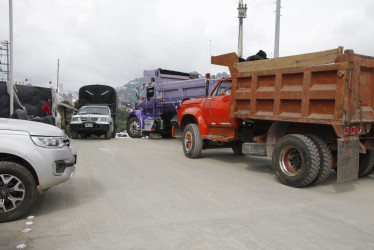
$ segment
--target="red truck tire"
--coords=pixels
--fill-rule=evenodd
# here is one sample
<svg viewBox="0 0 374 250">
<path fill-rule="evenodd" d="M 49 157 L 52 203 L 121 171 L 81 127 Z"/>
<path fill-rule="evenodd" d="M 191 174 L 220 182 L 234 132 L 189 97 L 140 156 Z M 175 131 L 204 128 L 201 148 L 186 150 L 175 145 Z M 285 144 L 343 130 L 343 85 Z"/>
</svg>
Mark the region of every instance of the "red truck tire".
<svg viewBox="0 0 374 250">
<path fill-rule="evenodd" d="M 234 142 L 234 144 L 232 146 L 233 153 L 238 156 L 243 156 L 244 154 L 242 149 L 243 143 L 244 142 L 238 141 L 236 142 Z"/>
<path fill-rule="evenodd" d="M 374 164 L 374 150 L 367 150 L 366 154 L 360 154 L 359 161 L 359 172 L 358 176 L 361 177 L 363 177 L 367 175 L 372 171 Z"/>
<path fill-rule="evenodd" d="M 302 187 L 311 184 L 316 179 L 320 169 L 320 155 L 317 147 L 315 143 L 305 135 L 295 134 L 289 134 L 279 139 L 275 145 L 272 158 L 274 171 L 283 184 L 294 187 Z"/>
<path fill-rule="evenodd" d="M 188 124 L 185 128 L 183 134 L 183 149 L 186 156 L 186 157 L 191 158 L 198 158 L 201 154 L 202 153 L 203 141 L 200 136 L 200 130 L 198 125 L 196 124 Z"/>
<path fill-rule="evenodd" d="M 331 150 L 326 142 L 321 137 L 314 135 L 309 135 L 305 135 L 312 140 L 316 145 L 319 152 L 320 158 L 320 169 L 318 174 L 316 178 L 313 183 L 314 184 L 319 184 L 325 181 L 329 176 L 332 170 L 332 155 Z"/>
</svg>

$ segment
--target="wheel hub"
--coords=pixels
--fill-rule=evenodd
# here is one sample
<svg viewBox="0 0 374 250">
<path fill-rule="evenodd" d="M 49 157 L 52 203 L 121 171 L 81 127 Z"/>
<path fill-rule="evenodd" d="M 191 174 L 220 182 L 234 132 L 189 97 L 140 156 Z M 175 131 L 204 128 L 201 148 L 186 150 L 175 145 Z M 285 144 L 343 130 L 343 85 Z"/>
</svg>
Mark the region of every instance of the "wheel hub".
<svg viewBox="0 0 374 250">
<path fill-rule="evenodd" d="M 4 212 L 8 212 L 17 208 L 22 202 L 25 196 L 25 189 L 23 184 L 21 180 L 14 176 L 10 175 L 0 175 L 0 213 Z"/>
<path fill-rule="evenodd" d="M 300 171 L 302 167 L 303 161 L 302 163 L 302 158 L 300 152 L 295 148 L 286 148 L 281 152 L 280 164 L 282 171 L 289 176 L 293 176 L 297 175 Z"/>
<path fill-rule="evenodd" d="M 190 151 L 192 147 L 192 134 L 189 132 L 187 132 L 185 136 L 184 141 L 185 149 L 188 151 Z"/>
<path fill-rule="evenodd" d="M 139 131 L 139 127 L 140 127 L 138 123 L 137 122 L 133 122 L 130 126 L 130 129 L 132 133 L 137 133 Z"/>
<path fill-rule="evenodd" d="M 10 191 L 9 189 L 5 187 L 1 187 L 0 190 L 0 196 L 2 199 L 8 196 L 8 195 Z"/>
</svg>

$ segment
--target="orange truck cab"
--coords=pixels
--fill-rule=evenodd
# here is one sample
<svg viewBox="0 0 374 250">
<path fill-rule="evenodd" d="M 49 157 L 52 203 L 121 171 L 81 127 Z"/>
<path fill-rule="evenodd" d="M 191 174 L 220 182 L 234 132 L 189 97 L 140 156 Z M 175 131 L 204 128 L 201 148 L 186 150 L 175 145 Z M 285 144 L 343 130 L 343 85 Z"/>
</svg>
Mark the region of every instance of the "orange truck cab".
<svg viewBox="0 0 374 250">
<path fill-rule="evenodd" d="M 242 146 L 239 145 L 238 130 L 242 123 L 241 119 L 232 118 L 229 116 L 230 111 L 232 80 L 231 78 L 224 78 L 219 81 L 208 96 L 197 98 L 187 98 L 183 100 L 179 108 L 178 115 L 179 125 L 182 131 L 184 131 L 184 151 L 187 157 L 194 158 L 199 157 L 203 149 L 222 147 L 233 147 L 234 153 Z M 195 138 L 199 137 L 200 139 L 196 140 Z M 197 145 L 194 144 L 198 141 Z"/>
</svg>

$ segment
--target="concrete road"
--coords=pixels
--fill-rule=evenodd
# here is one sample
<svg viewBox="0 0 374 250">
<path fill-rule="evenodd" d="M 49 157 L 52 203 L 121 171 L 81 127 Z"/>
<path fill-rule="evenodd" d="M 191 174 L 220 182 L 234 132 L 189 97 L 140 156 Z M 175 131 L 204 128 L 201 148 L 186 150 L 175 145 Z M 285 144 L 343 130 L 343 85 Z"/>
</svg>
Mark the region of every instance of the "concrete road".
<svg viewBox="0 0 374 250">
<path fill-rule="evenodd" d="M 185 157 L 179 139 L 162 140 L 152 139 L 122 139 L 102 140 L 89 139 L 85 140 L 73 140 L 72 145 L 78 153 L 78 164 L 75 176 L 70 181 L 46 191 L 34 212 L 33 225 L 26 225 L 27 219 L 0 224 L 0 249 L 14 249 L 21 244 L 28 249 L 191 249 L 349 249 L 374 249 L 374 176 L 369 176 L 349 183 L 335 184 L 335 173 L 322 185 L 303 188 L 292 188 L 280 184 L 271 168 L 271 163 L 269 159 L 233 155 L 230 149 L 203 151 L 203 158 L 191 160 Z M 27 233 L 21 233 L 26 228 L 32 229 Z"/>
</svg>

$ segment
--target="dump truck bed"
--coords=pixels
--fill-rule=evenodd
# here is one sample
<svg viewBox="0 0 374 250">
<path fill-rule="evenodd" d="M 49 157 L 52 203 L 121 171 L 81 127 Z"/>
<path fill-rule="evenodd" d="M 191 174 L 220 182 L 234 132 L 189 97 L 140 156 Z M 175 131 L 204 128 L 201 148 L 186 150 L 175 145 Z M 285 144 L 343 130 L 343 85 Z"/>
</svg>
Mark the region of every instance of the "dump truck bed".
<svg viewBox="0 0 374 250">
<path fill-rule="evenodd" d="M 328 124 L 339 126 L 357 124 L 370 126 L 374 121 L 374 58 L 356 54 L 351 50 L 347 50 L 343 53 L 343 47 L 337 49 L 288 57 L 249 62 L 237 62 L 233 53 L 212 58 L 212 63 L 229 66 L 233 78 L 232 97 L 230 112 L 231 117 L 246 119 L 254 119 L 307 123 Z"/>
</svg>

